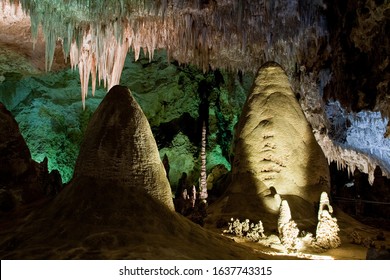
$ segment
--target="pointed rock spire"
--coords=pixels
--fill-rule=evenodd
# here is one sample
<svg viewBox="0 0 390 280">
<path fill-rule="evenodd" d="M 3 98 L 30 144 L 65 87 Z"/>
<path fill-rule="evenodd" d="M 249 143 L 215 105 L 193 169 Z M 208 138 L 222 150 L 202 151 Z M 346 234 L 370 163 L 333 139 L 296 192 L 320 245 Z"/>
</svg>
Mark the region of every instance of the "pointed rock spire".
<svg viewBox="0 0 390 280">
<path fill-rule="evenodd" d="M 172 210 L 174 209 L 170 186 L 163 167 L 158 151 L 156 143 L 147 120 L 140 107 L 126 87 L 118 86 L 114 86 L 107 94 L 97 109 L 92 117 L 85 133 L 85 138 L 81 146 L 79 156 L 76 163 L 74 177 L 83 176 L 89 176 L 98 180 L 115 181 L 126 187 L 131 188 L 143 189 L 150 195 L 167 206 Z"/>
</svg>

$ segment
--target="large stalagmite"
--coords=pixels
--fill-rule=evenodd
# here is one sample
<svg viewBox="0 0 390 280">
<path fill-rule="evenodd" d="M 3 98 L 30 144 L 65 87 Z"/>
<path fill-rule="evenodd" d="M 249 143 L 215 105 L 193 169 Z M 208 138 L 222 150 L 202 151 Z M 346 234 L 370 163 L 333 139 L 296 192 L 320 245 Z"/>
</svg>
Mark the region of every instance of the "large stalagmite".
<svg viewBox="0 0 390 280">
<path fill-rule="evenodd" d="M 143 189 L 154 198 L 160 201 L 171 209 L 174 209 L 171 191 L 158 151 L 156 143 L 147 120 L 140 107 L 127 88 L 120 86 L 114 86 L 108 93 L 92 117 L 85 134 L 87 136 L 82 144 L 75 168 L 74 177 L 89 176 L 97 180 L 117 182 L 121 185 L 129 189 L 134 188 Z"/>
<path fill-rule="evenodd" d="M 169 185 L 148 122 L 127 88 L 115 85 L 102 102 L 89 123 L 76 165 L 73 179 L 57 196 L 10 217 L 9 222 L 0 214 L 0 224 L 5 225 L 0 232 L 0 259 L 226 259 L 259 258 L 258 254 L 248 251 L 246 247 L 233 243 L 218 235 L 205 230 L 173 211 L 173 205 Z"/>
<path fill-rule="evenodd" d="M 235 155 L 232 167 L 232 181 L 227 191 L 227 197 L 224 201 L 223 212 L 236 212 L 253 216 L 255 214 L 261 217 L 264 213 L 277 214 L 282 198 L 287 199 L 291 206 L 292 213 L 301 218 L 315 218 L 314 205 L 318 202 L 322 191 L 329 191 L 329 172 L 326 158 L 314 137 L 310 126 L 307 121 L 291 88 L 287 76 L 282 68 L 277 63 L 269 62 L 262 66 L 259 71 L 252 90 L 243 109 L 236 131 L 235 150 Z"/>
</svg>

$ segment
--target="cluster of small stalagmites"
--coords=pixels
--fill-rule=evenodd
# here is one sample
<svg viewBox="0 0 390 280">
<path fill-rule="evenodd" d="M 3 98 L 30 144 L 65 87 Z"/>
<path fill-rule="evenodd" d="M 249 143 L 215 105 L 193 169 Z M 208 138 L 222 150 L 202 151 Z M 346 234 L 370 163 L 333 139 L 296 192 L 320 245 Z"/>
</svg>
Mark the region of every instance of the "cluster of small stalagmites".
<svg viewBox="0 0 390 280">
<path fill-rule="evenodd" d="M 246 219 L 242 222 L 238 219 L 231 218 L 231 220 L 228 224 L 228 229 L 223 231 L 224 233 L 233 234 L 233 235 L 247 238 L 248 240 L 256 242 L 266 237 L 264 233 L 264 229 L 263 225 L 261 221 L 258 221 L 258 223 L 253 223 L 248 219 Z"/>
<path fill-rule="evenodd" d="M 289 252 L 293 252 L 302 251 L 306 249 L 310 249 L 321 250 L 335 248 L 339 247 L 342 244 L 338 235 L 339 229 L 337 222 L 337 219 L 331 216 L 333 209 L 329 202 L 328 194 L 324 191 L 321 195 L 318 216 L 318 223 L 315 238 L 312 233 L 300 232 L 300 231 L 296 223 L 292 218 L 291 211 L 287 200 L 282 200 L 279 211 L 278 226 L 278 231 L 280 244 Z M 251 241 L 264 243 L 269 245 L 266 239 L 270 239 L 270 243 L 274 243 L 274 236 L 267 237 L 264 232 L 264 228 L 262 222 L 260 221 L 256 224 L 250 223 L 250 219 L 246 219 L 242 222 L 238 219 L 231 218 L 231 220 L 228 224 L 228 229 L 222 232 L 237 236 L 244 237 Z"/>
<path fill-rule="evenodd" d="M 303 246 L 309 246 L 314 248 L 325 249 L 337 248 L 342 244 L 338 235 L 339 229 L 336 218 L 331 216 L 333 209 L 330 204 L 328 196 L 326 192 L 323 192 L 320 197 L 320 200 L 318 214 L 318 220 L 315 238 L 311 238 L 312 234 L 308 233 L 302 238 L 298 238 L 299 230 L 295 222 L 291 218 L 291 214 L 290 209 L 286 200 L 283 200 L 281 204 L 278 225 L 279 235 L 282 243 L 286 248 L 288 250 L 298 250 Z"/>
</svg>

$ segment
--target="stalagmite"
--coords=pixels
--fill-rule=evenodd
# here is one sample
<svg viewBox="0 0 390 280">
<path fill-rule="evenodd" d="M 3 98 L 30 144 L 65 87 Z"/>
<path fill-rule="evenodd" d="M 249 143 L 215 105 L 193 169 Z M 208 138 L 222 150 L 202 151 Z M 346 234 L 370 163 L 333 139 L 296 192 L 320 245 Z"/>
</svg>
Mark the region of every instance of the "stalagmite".
<svg viewBox="0 0 390 280">
<path fill-rule="evenodd" d="M 80 152 L 76 162 L 74 173 L 74 179 L 88 177 L 101 182 L 107 182 L 125 190 L 135 190 L 144 192 L 170 209 L 174 209 L 170 186 L 149 124 L 140 107 L 128 89 L 121 86 L 114 86 L 107 94 L 91 118 L 85 133 L 85 138 L 80 148 Z"/>
<path fill-rule="evenodd" d="M 291 218 L 291 213 L 289 205 L 287 201 L 286 200 L 282 200 L 280 207 L 280 211 L 278 221 L 278 231 L 281 235 L 283 226 L 290 222 Z"/>
<path fill-rule="evenodd" d="M 312 203 L 317 202 L 321 192 L 329 190 L 329 171 L 326 159 L 320 147 L 315 139 L 311 128 L 306 119 L 292 90 L 287 75 L 278 63 L 270 62 L 263 65 L 259 70 L 253 88 L 246 101 L 237 126 L 234 151 L 235 156 L 232 168 L 232 181 L 231 188 L 242 188 L 242 183 L 247 184 L 265 196 L 270 193 L 275 192 L 281 195 L 294 195 Z"/>
<path fill-rule="evenodd" d="M 278 222 L 278 230 L 281 242 L 286 249 L 289 250 L 295 250 L 298 244 L 298 238 L 299 230 L 296 223 L 291 219 L 291 213 L 289 205 L 287 201 L 283 200 L 280 207 L 280 212 Z"/>
<path fill-rule="evenodd" d="M 333 208 L 330 205 L 328 197 L 326 193 L 322 193 L 321 198 L 320 205 L 318 213 L 318 222 L 317 226 L 316 233 L 315 245 L 325 249 L 337 248 L 341 245 L 341 241 L 338 235 L 339 230 L 340 231 L 339 227 L 337 223 L 337 219 L 332 217 L 331 214 L 333 212 Z"/>
<path fill-rule="evenodd" d="M 333 208 L 330 204 L 329 198 L 327 193 L 326 192 L 322 192 L 324 193 L 321 193 L 319 207 L 318 215 L 318 219 L 320 220 L 322 211 L 325 210 L 327 210 L 331 215 L 333 212 Z"/>
<path fill-rule="evenodd" d="M 205 122 L 203 122 L 202 130 L 202 134 L 201 161 L 201 165 L 200 184 L 200 193 L 199 198 L 200 198 L 202 202 L 206 202 L 207 196 L 208 198 L 207 187 L 207 182 L 206 163 L 206 127 Z"/>
</svg>

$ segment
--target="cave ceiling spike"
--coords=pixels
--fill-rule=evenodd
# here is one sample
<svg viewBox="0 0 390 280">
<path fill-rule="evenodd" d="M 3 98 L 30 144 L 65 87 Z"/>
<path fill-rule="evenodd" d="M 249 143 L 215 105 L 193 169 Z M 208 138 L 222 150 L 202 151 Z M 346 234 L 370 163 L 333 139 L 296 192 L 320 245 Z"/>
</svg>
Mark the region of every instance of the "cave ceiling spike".
<svg viewBox="0 0 390 280">
<path fill-rule="evenodd" d="M 306 45 L 320 45 L 318 38 L 326 38 L 325 23 L 323 15 L 324 6 L 321 0 L 286 0 L 272 1 L 226 0 L 222 1 L 182 0 L 56 0 L 1 0 L 0 9 L 10 4 L 23 10 L 25 14 L 30 17 L 32 36 L 36 39 L 41 26 L 46 44 L 46 71 L 51 70 L 56 42 L 61 42 L 65 57 L 69 57 L 72 68 L 79 67 L 83 105 L 88 92 L 89 79 L 92 83 L 92 95 L 96 84 L 102 82 L 109 89 L 119 82 L 125 58 L 128 52 L 132 50 L 136 61 L 142 50 L 151 60 L 155 49 L 167 49 L 168 56 L 182 63 L 193 63 L 205 71 L 217 68 L 255 72 L 264 61 L 273 60 L 282 64 L 285 69 L 292 69 L 305 55 Z"/>
</svg>

